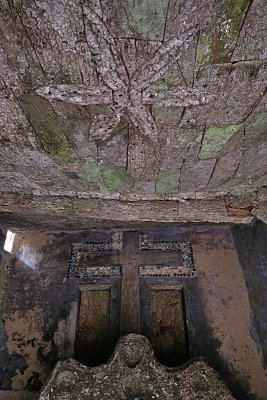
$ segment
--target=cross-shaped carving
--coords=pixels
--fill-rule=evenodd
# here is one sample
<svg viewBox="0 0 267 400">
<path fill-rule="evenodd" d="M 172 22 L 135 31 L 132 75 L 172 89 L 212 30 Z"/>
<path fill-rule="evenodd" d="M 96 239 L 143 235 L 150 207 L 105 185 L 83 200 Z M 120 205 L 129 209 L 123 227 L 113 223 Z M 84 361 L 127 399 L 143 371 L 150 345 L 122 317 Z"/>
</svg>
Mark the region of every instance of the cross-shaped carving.
<svg viewBox="0 0 267 400">
<path fill-rule="evenodd" d="M 94 118 L 90 132 L 90 137 L 99 140 L 107 140 L 126 110 L 135 126 L 139 129 L 140 133 L 148 137 L 153 141 L 157 141 L 158 136 L 156 123 L 147 105 L 155 104 L 161 106 L 184 106 L 206 104 L 215 97 L 207 92 L 191 88 L 182 88 L 178 90 L 169 90 L 162 92 L 153 91 L 148 88 L 163 76 L 179 58 L 182 51 L 187 49 L 197 29 L 182 33 L 179 38 L 173 38 L 162 44 L 149 61 L 142 63 L 144 64 L 131 75 L 117 46 L 114 39 L 108 30 L 100 16 L 84 5 L 84 19 L 86 27 L 86 38 L 96 70 L 104 85 L 92 86 L 70 84 L 54 85 L 40 87 L 36 90 L 39 95 L 49 99 L 58 99 L 66 102 L 83 105 L 96 104 L 107 104 L 106 109 Z"/>
<path fill-rule="evenodd" d="M 122 242 L 122 234 L 111 233 L 111 241 L 103 243 L 88 243 L 73 246 L 69 277 L 88 278 L 92 278 L 122 275 L 121 300 L 121 317 L 120 326 L 121 334 L 133 332 L 140 333 L 140 287 L 139 282 L 140 276 L 149 275 L 156 276 L 150 269 L 156 268 L 158 276 L 166 276 L 192 275 L 193 267 L 193 260 L 189 243 L 169 242 L 151 242 L 149 236 L 140 234 L 137 232 L 124 232 Z M 146 268 L 148 273 L 143 273 Z"/>
</svg>

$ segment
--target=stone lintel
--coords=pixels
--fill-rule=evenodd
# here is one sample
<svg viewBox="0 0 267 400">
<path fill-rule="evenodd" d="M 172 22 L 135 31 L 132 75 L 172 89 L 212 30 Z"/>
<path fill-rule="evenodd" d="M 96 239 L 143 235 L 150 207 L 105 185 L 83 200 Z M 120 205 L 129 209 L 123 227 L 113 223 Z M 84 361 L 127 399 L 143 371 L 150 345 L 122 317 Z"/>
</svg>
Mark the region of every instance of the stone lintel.
<svg viewBox="0 0 267 400">
<path fill-rule="evenodd" d="M 77 197 L 55 196 L 39 196 L 27 194 L 11 193 L 3 193 L 0 199 L 0 225 L 5 226 L 7 213 L 9 216 L 9 226 L 18 227 L 23 227 L 23 221 L 28 222 L 38 217 L 38 223 L 46 222 L 49 226 L 49 219 L 53 221 L 56 220 L 67 227 L 78 229 L 86 224 L 91 227 L 93 223 L 111 222 L 139 224 L 143 222 L 164 223 L 240 223 L 247 224 L 251 222 L 253 217 L 249 211 L 235 209 L 235 212 L 229 212 L 225 206 L 225 202 L 223 198 L 211 200 L 195 199 L 191 199 L 181 202 L 173 200 L 126 201 L 114 200 L 106 200 L 97 198 L 83 199 Z M 19 224 L 16 223 L 17 219 L 21 220 Z"/>
</svg>

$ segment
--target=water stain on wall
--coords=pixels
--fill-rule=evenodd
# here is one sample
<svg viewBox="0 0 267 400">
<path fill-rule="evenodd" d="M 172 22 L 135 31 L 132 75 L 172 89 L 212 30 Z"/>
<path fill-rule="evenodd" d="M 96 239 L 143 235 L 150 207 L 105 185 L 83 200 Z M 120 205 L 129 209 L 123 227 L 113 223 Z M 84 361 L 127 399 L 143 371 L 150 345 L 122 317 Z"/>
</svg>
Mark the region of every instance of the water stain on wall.
<svg viewBox="0 0 267 400">
<path fill-rule="evenodd" d="M 99 240 L 109 241 L 109 231 L 85 231 L 81 232 L 43 233 L 21 232 L 19 248 L 10 264 L 10 271 L 3 310 L 4 321 L 0 333 L 2 348 L 0 368 L 0 389 L 36 390 L 42 385 L 57 361 L 72 356 L 74 347 L 79 290 L 77 280 L 67 279 L 68 264 L 71 244 Z M 152 240 L 169 240 L 188 241 L 192 244 L 196 271 L 196 277 L 190 278 L 182 277 L 178 279 L 183 286 L 190 357 L 201 355 L 207 358 L 208 362 L 219 372 L 237 399 L 263 399 L 267 390 L 267 379 L 263 364 L 263 357 L 258 343 L 260 336 L 256 330 L 257 341 L 251 331 L 252 324 L 250 302 L 246 284 L 239 262 L 230 227 L 225 225 L 214 226 L 210 225 L 202 226 L 148 229 Z"/>
</svg>

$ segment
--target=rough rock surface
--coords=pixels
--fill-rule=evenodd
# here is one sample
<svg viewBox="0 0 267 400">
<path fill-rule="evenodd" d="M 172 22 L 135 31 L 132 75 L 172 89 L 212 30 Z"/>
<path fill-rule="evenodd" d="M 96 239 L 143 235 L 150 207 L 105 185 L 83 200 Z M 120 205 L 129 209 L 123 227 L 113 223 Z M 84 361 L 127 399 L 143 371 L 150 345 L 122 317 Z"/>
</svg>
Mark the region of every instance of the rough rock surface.
<svg viewBox="0 0 267 400">
<path fill-rule="evenodd" d="M 213 370 L 202 360 L 192 361 L 185 365 L 183 369 L 165 367 L 158 363 L 148 340 L 143 335 L 131 334 L 121 338 L 110 361 L 100 367 L 90 368 L 86 367 L 72 359 L 60 362 L 55 367 L 48 382 L 40 393 L 38 400 L 65 400 L 70 399 L 75 400 L 82 399 L 144 399 L 175 399 L 222 400 L 233 400 L 234 398 Z"/>
<path fill-rule="evenodd" d="M 62 0 L 49 1 L 1 0 L 0 21 L 0 166 L 1 191 L 0 217 L 14 226 L 33 226 L 36 218 L 41 224 L 53 227 L 54 218 L 58 218 L 63 226 L 82 227 L 84 222 L 117 219 L 111 215 L 122 213 L 124 221 L 223 222 L 249 222 L 251 214 L 266 219 L 266 196 L 262 192 L 266 182 L 266 42 L 264 38 L 264 0 L 206 0 L 202 1 L 164 0 L 115 0 L 80 1 Z M 184 201 L 193 213 L 172 213 L 170 200 L 183 209 Z M 232 207 L 231 201 L 238 202 L 245 194 L 248 200 L 244 206 Z M 89 208 L 86 217 L 82 215 L 85 203 Z M 145 212 L 143 216 L 136 211 L 136 206 Z M 219 209 L 213 210 L 213 205 L 219 205 Z M 151 208 L 159 211 L 157 217 Z"/>
</svg>

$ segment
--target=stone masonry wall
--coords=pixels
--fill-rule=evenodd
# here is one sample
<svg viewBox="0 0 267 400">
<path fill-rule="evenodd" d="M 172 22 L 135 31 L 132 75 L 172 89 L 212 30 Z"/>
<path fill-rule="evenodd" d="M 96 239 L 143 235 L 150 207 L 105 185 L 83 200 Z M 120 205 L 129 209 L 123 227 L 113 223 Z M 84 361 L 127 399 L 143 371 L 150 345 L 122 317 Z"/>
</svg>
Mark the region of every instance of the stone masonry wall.
<svg viewBox="0 0 267 400">
<path fill-rule="evenodd" d="M 10 271 L 3 309 L 3 320 L 0 330 L 2 341 L 2 350 L 0 381 L 0 388 L 6 390 L 38 390 L 44 382 L 57 361 L 71 356 L 73 352 L 77 304 L 79 291 L 77 281 L 67 279 L 68 264 L 71 244 L 109 237 L 109 231 L 83 231 L 85 232 L 40 233 L 24 232 L 18 233 L 17 248 L 10 264 Z M 253 331 L 249 298 L 251 294 L 247 287 L 239 262 L 230 227 L 226 225 L 201 225 L 203 226 L 142 229 L 143 233 L 149 231 L 152 240 L 167 240 L 190 241 L 193 249 L 196 273 L 195 277 L 178 277 L 183 285 L 190 356 L 204 356 L 208 361 L 221 375 L 237 399 L 263 399 L 267 390 L 267 380 L 261 350 L 258 344 L 261 339 L 260 330 Z M 254 287 L 256 292 L 258 284 L 255 280 Z"/>
</svg>

